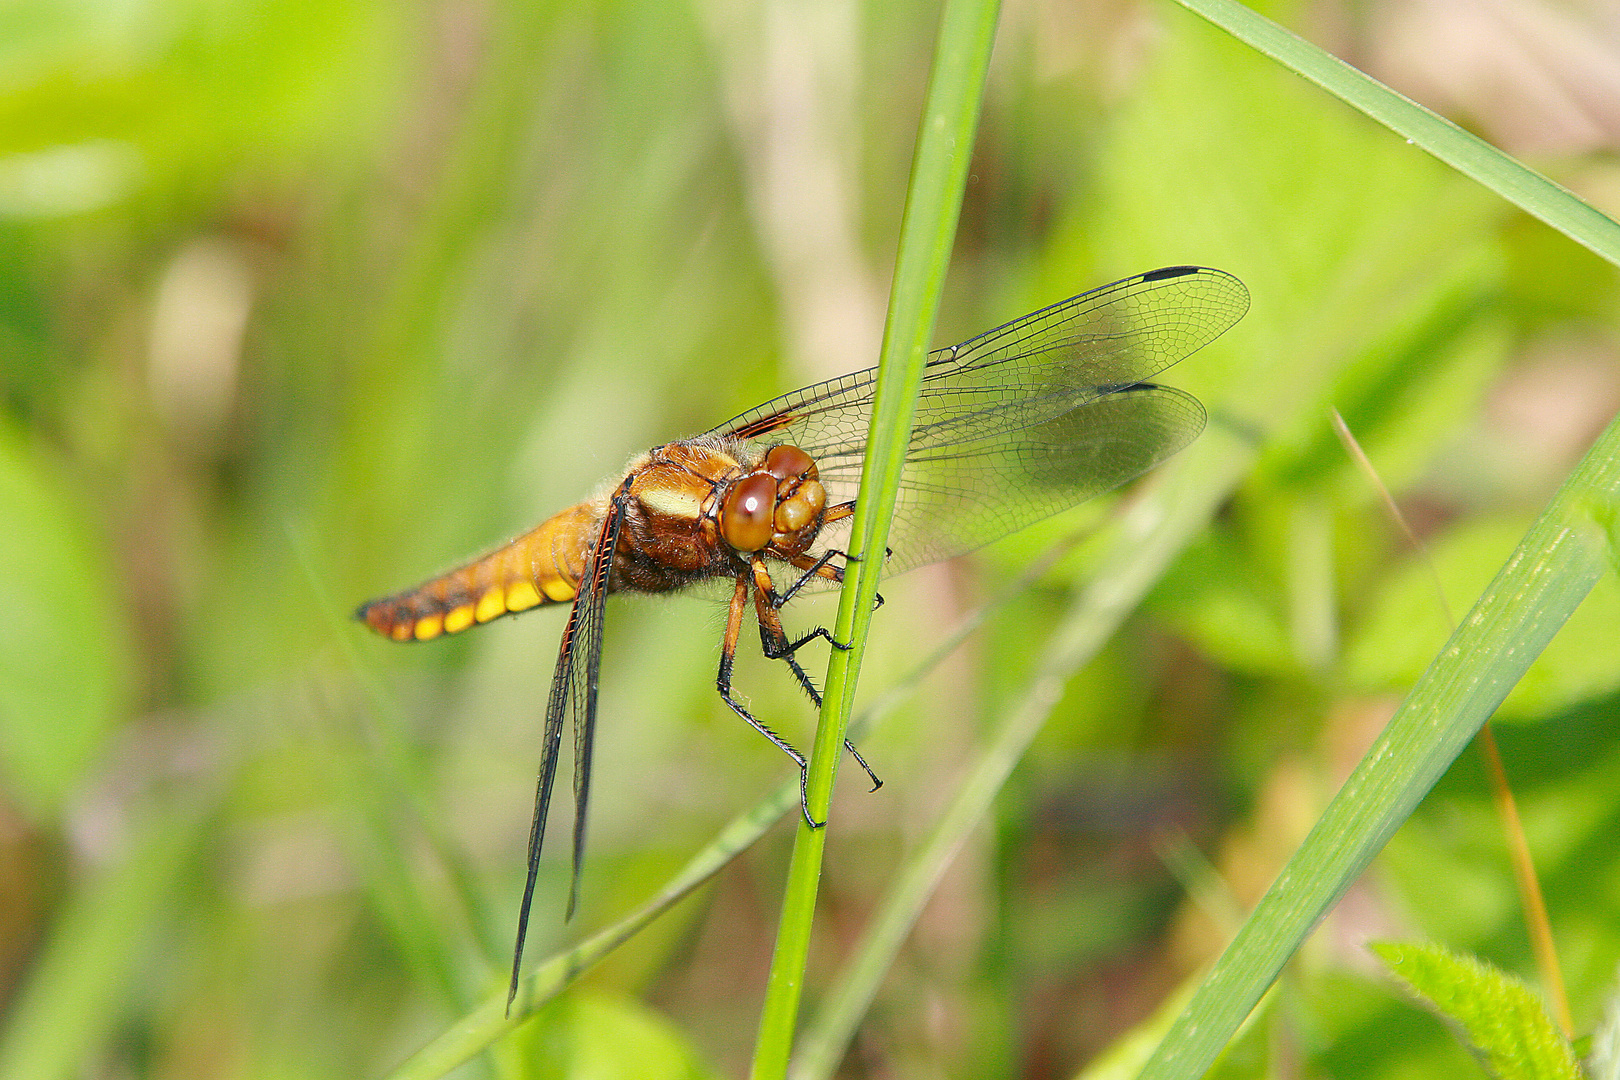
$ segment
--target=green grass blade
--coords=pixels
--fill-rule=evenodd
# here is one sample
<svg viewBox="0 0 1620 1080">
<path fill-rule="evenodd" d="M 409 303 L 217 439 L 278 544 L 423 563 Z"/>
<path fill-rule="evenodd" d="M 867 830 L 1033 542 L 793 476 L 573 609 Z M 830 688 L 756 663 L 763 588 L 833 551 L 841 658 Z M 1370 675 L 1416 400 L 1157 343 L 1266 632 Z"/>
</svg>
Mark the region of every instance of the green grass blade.
<svg viewBox="0 0 1620 1080">
<path fill-rule="evenodd" d="M 1182 549 L 1204 529 L 1253 462 L 1254 446 L 1227 428 L 1214 428 L 1196 447 L 1165 468 L 1163 480 L 1134 501 L 1118 523 L 1092 578 L 1046 646 L 1045 656 L 1019 699 L 997 725 L 984 752 L 951 801 L 933 833 L 901 873 L 852 957 L 849 967 L 805 1037 L 793 1074 L 796 1080 L 818 1080 L 832 1075 L 895 957 L 935 887 L 968 835 L 981 824 L 992 802 L 1058 702 L 1069 679 L 1090 660 Z"/>
<path fill-rule="evenodd" d="M 1141 1075 L 1152 1080 L 1201 1076 L 1307 935 L 1362 872 L 1506 696 L 1593 586 L 1613 557 L 1613 523 L 1620 518 L 1620 422 L 1613 422 L 1569 477 L 1404 702 L 1227 949 Z"/>
<path fill-rule="evenodd" d="M 538 963 L 523 977 L 508 1016 L 506 990 L 503 983 L 477 1008 L 426 1045 L 390 1075 L 390 1080 L 431 1080 L 445 1075 L 491 1045 L 498 1037 L 527 1020 L 534 1012 L 562 992 L 590 968 L 718 872 L 798 804 L 798 787 L 796 778 L 735 819 L 652 898 L 635 911 L 572 948 Z"/>
<path fill-rule="evenodd" d="M 1234 0 L 1177 0 L 1187 8 L 1324 89 L 1498 195 L 1611 262 L 1620 265 L 1620 225 L 1572 193 L 1470 133 Z"/>
<path fill-rule="evenodd" d="M 951 252 L 999 10 L 998 0 L 946 0 L 903 221 L 870 431 L 850 543 L 853 571 L 843 590 L 834 634 L 851 648 L 833 650 L 809 772 L 808 803 L 811 814 L 824 821 L 849 717 L 909 435 L 913 410 Z M 751 1074 L 758 1079 L 785 1076 L 793 1038 L 820 873 L 825 830 L 800 826 L 784 892 L 783 908 Z"/>
</svg>

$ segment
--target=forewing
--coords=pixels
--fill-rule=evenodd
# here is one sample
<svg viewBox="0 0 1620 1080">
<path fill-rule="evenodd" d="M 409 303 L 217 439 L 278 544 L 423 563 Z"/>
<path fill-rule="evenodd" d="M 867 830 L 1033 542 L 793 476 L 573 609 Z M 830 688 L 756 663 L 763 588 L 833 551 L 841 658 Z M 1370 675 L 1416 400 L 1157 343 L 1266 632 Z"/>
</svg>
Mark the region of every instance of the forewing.
<svg viewBox="0 0 1620 1080">
<path fill-rule="evenodd" d="M 516 995 L 527 928 L 565 721 L 571 721 L 575 735 L 575 816 L 572 875 L 566 916 L 571 917 L 577 900 L 582 869 L 601 652 L 603 618 L 608 581 L 623 515 L 624 490 L 620 490 L 610 501 L 562 635 L 544 723 L 541 761 L 529 848 L 526 881 L 519 916 L 508 1003 L 509 1007 Z"/>
<path fill-rule="evenodd" d="M 970 551 L 1134 479 L 1190 444 L 1205 427 L 1205 410 L 1193 395 L 1172 388 L 1139 382 L 1091 396 L 1077 406 L 1016 430 L 978 435 L 969 426 L 949 431 L 949 439 L 921 445 L 914 439 L 899 493 L 889 541 L 892 552 L 884 571 L 891 575 Z"/>
<path fill-rule="evenodd" d="M 929 356 L 890 536 L 890 574 L 971 550 L 1128 481 L 1189 444 L 1204 427 L 1204 410 L 1189 394 L 1147 383 L 1153 376 L 1216 338 L 1240 319 L 1248 307 L 1248 292 L 1236 277 L 1207 267 L 1171 267 L 1128 278 L 1050 306 Z M 855 498 L 877 374 L 872 368 L 786 394 L 721 426 L 714 433 L 770 445 L 792 442 L 814 457 L 833 503 Z M 842 547 L 848 525 L 823 537 L 825 546 Z"/>
</svg>

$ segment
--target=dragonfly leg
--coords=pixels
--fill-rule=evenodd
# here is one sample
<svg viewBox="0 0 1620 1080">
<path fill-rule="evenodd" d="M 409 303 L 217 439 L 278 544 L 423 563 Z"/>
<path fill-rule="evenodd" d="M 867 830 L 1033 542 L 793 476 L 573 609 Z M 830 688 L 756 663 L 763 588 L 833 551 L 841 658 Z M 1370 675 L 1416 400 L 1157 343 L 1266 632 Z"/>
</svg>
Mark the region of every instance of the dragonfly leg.
<svg viewBox="0 0 1620 1080">
<path fill-rule="evenodd" d="M 845 738 L 844 746 L 847 751 L 861 766 L 872 782 L 873 786 L 869 789 L 869 793 L 877 791 L 883 786 L 883 782 L 876 774 L 849 740 Z"/>
<path fill-rule="evenodd" d="M 778 608 L 789 601 L 799 589 L 803 586 L 814 576 L 820 576 L 841 584 L 844 576 L 843 568 L 823 565 L 830 557 L 841 556 L 846 562 L 859 562 L 863 558 L 835 549 L 830 549 L 818 559 L 812 562 L 807 555 L 789 561 L 796 567 L 806 571 L 777 601 Z M 873 611 L 880 609 L 885 603 L 882 593 L 877 593 L 875 597 Z M 828 637 L 829 642 L 841 648 L 847 648 Z M 892 554 L 892 549 L 886 548 L 886 557 Z"/>
<path fill-rule="evenodd" d="M 805 572 L 787 590 L 774 600 L 776 607 L 784 605 L 792 599 L 804 585 L 814 578 L 819 577 L 840 584 L 844 579 L 843 568 L 830 565 L 832 558 L 841 557 L 850 562 L 848 553 L 836 549 L 829 549 L 812 562 L 807 554 L 791 560 L 792 565 Z"/>
<path fill-rule="evenodd" d="M 763 561 L 756 556 L 752 562 L 756 616 L 761 639 L 762 653 L 769 659 L 785 661 L 796 680 L 818 710 L 821 706 L 822 698 L 812 680 L 797 661 L 794 653 L 801 647 L 817 637 L 825 638 L 830 644 L 841 649 L 848 647 L 835 641 L 829 631 L 819 627 L 793 642 L 787 638 L 780 617 L 780 606 L 782 602 L 774 593 L 768 571 Z"/>
<path fill-rule="evenodd" d="M 827 565 L 832 557 L 841 557 L 847 562 L 859 562 L 862 558 L 837 549 L 830 549 L 813 562 L 807 555 L 790 560 L 791 564 L 806 572 L 784 593 L 778 597 L 773 596 L 773 603 L 778 609 L 790 601 L 798 591 L 814 577 L 819 576 L 841 584 L 844 578 L 843 568 Z M 841 650 L 847 650 L 849 645 L 839 642 L 827 632 L 819 628 L 794 644 L 793 649 L 817 636 L 825 637 L 829 644 Z M 879 592 L 875 597 L 873 611 L 880 609 L 886 601 Z M 767 646 L 767 657 L 771 653 Z"/>
<path fill-rule="evenodd" d="M 826 507 L 823 512 L 821 522 L 823 526 L 838 521 L 852 517 L 855 510 L 855 503 L 852 499 Z"/>
<path fill-rule="evenodd" d="M 768 659 L 790 659 L 798 649 L 818 638 L 825 639 L 832 647 L 845 652 L 851 647 L 847 644 L 838 642 L 825 627 L 817 627 L 806 633 L 796 641 L 788 642 L 784 634 L 778 641 L 761 623 L 762 650 Z"/>
<path fill-rule="evenodd" d="M 750 591 L 747 574 L 739 574 L 736 587 L 729 609 L 716 685 L 722 699 L 730 709 L 791 758 L 800 770 L 801 810 L 806 824 L 813 829 L 823 827 L 827 822 L 813 819 L 808 807 L 808 764 L 804 756 L 785 740 L 751 714 L 748 710 L 732 697 L 732 673 L 741 624 Z"/>
<path fill-rule="evenodd" d="M 767 658 L 784 660 L 799 683 L 817 709 L 823 704 L 821 695 L 794 655 L 797 649 L 817 637 L 824 637 L 834 647 L 844 650 L 850 647 L 836 641 L 825 628 L 817 628 L 793 643 L 788 641 L 780 619 L 780 602 L 775 598 L 768 571 L 762 559 L 756 556 L 752 559 L 756 613 L 760 629 L 763 653 Z M 845 738 L 844 746 L 861 766 L 873 783 L 872 791 L 878 790 L 883 783 L 849 740 Z"/>
</svg>

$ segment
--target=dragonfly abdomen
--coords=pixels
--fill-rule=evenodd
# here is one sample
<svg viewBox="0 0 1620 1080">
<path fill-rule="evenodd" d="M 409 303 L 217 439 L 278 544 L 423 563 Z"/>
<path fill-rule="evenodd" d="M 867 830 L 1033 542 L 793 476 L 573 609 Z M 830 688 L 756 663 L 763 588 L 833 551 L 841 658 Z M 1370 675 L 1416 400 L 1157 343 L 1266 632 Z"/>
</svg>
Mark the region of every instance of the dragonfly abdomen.
<svg viewBox="0 0 1620 1080">
<path fill-rule="evenodd" d="M 584 502 L 563 511 L 493 552 L 404 592 L 365 603 L 355 616 L 394 641 L 428 640 L 536 606 L 574 600 L 586 560 L 601 524 L 602 508 L 595 502 Z"/>
</svg>

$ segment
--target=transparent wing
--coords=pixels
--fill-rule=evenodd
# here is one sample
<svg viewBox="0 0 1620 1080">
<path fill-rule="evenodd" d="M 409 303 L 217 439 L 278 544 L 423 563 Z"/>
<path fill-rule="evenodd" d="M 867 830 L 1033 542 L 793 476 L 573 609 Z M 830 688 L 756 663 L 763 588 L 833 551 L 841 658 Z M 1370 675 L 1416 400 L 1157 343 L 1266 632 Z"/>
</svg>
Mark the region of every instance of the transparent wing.
<svg viewBox="0 0 1620 1080">
<path fill-rule="evenodd" d="M 576 806 L 571 881 L 566 917 L 571 917 L 576 905 L 582 869 L 599 678 L 604 610 L 609 576 L 623 518 L 625 492 L 622 488 L 610 502 L 562 635 L 543 732 L 541 761 L 529 848 L 526 880 L 519 916 L 508 1001 L 509 1010 L 518 988 L 523 950 L 565 722 L 571 721 L 575 736 L 575 764 L 574 789 Z"/>
<path fill-rule="evenodd" d="M 1199 267 L 1170 267 L 1128 278 L 1061 302 L 929 355 L 890 537 L 889 574 L 961 554 L 1137 477 L 1193 441 L 1206 423 L 1203 407 L 1185 392 L 1148 383 L 1151 377 L 1217 338 L 1247 312 L 1248 292 L 1238 279 L 1222 271 Z M 759 443 L 798 445 L 814 458 L 832 502 L 854 499 L 870 417 L 876 370 L 870 369 L 794 391 L 741 415 L 710 433 Z M 824 534 L 825 546 L 842 547 L 845 531 Z"/>
</svg>

